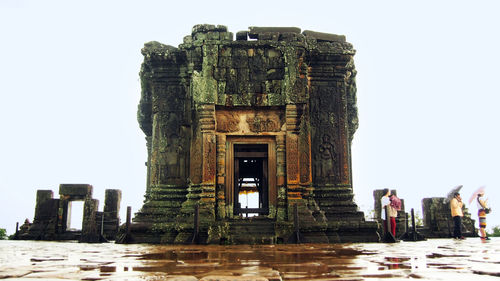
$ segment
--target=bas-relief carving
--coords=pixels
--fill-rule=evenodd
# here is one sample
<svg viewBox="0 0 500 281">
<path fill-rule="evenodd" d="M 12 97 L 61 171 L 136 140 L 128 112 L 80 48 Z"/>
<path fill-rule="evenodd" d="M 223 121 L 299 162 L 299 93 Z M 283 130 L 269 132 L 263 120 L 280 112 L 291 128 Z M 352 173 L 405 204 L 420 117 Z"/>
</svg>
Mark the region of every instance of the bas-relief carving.
<svg viewBox="0 0 500 281">
<path fill-rule="evenodd" d="M 203 182 L 213 182 L 215 178 L 216 172 L 216 140 L 215 135 L 209 134 L 203 136 Z"/>
<path fill-rule="evenodd" d="M 316 176 L 324 179 L 328 181 L 336 181 L 338 178 L 338 173 L 337 150 L 334 144 L 335 143 L 331 141 L 331 137 L 327 134 L 323 134 L 321 143 L 319 146 L 318 152 L 316 155 L 317 159 L 316 163 L 317 165 L 316 172 Z"/>
<path fill-rule="evenodd" d="M 239 130 L 240 116 L 236 112 L 232 111 L 216 111 L 216 131 L 221 132 L 227 133 L 231 132 L 235 132 Z"/>
<path fill-rule="evenodd" d="M 300 179 L 301 183 L 309 183 L 311 176 L 311 143 L 310 126 L 309 115 L 305 112 L 301 115 L 300 122 L 299 146 L 300 154 Z"/>
<path fill-rule="evenodd" d="M 284 125 L 283 114 L 278 110 L 255 110 L 224 109 L 216 111 L 216 121 L 217 125 L 216 128 L 217 132 L 228 133 L 246 133 L 277 132 L 281 131 L 281 127 Z"/>
<path fill-rule="evenodd" d="M 190 179 L 193 184 L 196 184 L 201 183 L 202 177 L 202 156 L 200 152 L 202 151 L 202 145 L 201 134 L 199 133 L 194 136 L 191 149 L 190 172 Z"/>
<path fill-rule="evenodd" d="M 286 159 L 287 177 L 289 181 L 290 182 L 294 182 L 298 181 L 299 168 L 298 167 L 298 153 L 299 155 L 298 146 L 298 137 L 295 135 L 288 135 L 286 139 Z"/>
<path fill-rule="evenodd" d="M 257 116 L 251 117 L 247 117 L 246 121 L 247 121 L 250 131 L 258 133 L 261 132 L 275 132 L 280 131 L 280 127 L 278 123 L 271 117 L 259 116 L 259 114 L 255 115 Z"/>
<path fill-rule="evenodd" d="M 343 121 L 340 115 L 340 102 L 342 91 L 333 86 L 324 87 L 316 86 L 312 95 L 311 102 L 311 122 L 314 129 L 313 132 L 313 164 L 315 181 L 322 183 L 340 183 L 341 179 L 341 169 L 340 164 L 341 160 L 339 154 L 343 153 L 342 145 L 337 138 L 340 133 L 339 129 Z"/>
<path fill-rule="evenodd" d="M 171 179 L 181 179 L 185 177 L 186 157 L 186 148 L 187 146 L 185 133 L 180 124 L 180 119 L 176 112 L 168 112 L 163 122 L 163 126 L 160 126 L 158 145 L 159 156 L 158 163 L 156 166 L 156 178 L 154 182 L 163 184 L 168 183 L 167 181 Z"/>
</svg>

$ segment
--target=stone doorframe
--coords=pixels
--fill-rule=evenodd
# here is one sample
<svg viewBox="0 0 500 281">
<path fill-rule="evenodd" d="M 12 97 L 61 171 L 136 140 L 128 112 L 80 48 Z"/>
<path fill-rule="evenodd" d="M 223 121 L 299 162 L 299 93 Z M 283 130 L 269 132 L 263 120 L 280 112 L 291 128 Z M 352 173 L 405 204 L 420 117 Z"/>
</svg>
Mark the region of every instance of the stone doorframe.
<svg viewBox="0 0 500 281">
<path fill-rule="evenodd" d="M 276 170 L 277 165 L 276 164 L 276 141 L 275 136 L 227 136 L 226 139 L 225 180 L 225 202 L 226 206 L 231 206 L 226 214 L 227 217 L 232 218 L 238 216 L 233 214 L 234 200 L 234 144 L 267 144 L 268 148 L 267 154 L 268 168 L 268 187 L 269 213 L 268 217 L 272 218 L 276 217 L 277 198 L 276 175 L 277 175 Z"/>
</svg>

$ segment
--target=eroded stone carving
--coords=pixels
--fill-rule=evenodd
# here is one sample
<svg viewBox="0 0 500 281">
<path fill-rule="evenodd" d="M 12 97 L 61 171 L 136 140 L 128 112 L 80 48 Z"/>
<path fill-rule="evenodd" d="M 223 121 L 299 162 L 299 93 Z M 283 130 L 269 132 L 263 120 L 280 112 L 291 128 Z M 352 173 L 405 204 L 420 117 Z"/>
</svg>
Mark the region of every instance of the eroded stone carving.
<svg viewBox="0 0 500 281">
<path fill-rule="evenodd" d="M 319 146 L 319 161 L 317 161 L 318 167 L 317 172 L 317 176 L 323 178 L 328 181 L 328 180 L 335 181 L 338 177 L 337 151 L 331 139 L 330 135 L 324 134 L 322 137 L 322 142 Z"/>
<path fill-rule="evenodd" d="M 276 132 L 280 130 L 280 128 L 279 124 L 269 118 L 267 118 L 261 119 L 261 117 L 257 115 L 255 117 L 251 118 L 247 118 L 248 125 L 250 129 L 250 131 L 258 133 L 261 132 Z"/>
</svg>

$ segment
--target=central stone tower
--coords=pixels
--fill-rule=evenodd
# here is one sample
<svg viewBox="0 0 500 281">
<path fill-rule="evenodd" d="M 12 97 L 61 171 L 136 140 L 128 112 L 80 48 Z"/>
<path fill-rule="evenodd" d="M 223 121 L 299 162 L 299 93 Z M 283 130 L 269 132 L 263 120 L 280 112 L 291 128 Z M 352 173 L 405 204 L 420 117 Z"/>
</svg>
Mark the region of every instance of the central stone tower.
<svg viewBox="0 0 500 281">
<path fill-rule="evenodd" d="M 142 51 L 144 58 L 141 71 L 142 94 L 138 112 L 139 125 L 146 135 L 148 152 L 146 193 L 143 207 L 136 215 L 129 230 L 131 239 L 136 242 L 159 243 L 188 243 L 195 240 L 201 243 L 286 243 L 292 241 L 329 243 L 338 242 L 377 241 L 376 222 L 366 222 L 353 199 L 350 143 L 358 125 L 356 102 L 355 69 L 353 59 L 355 51 L 345 40 L 345 36 L 302 30 L 292 27 L 253 27 L 237 33 L 235 42 L 225 26 L 196 25 L 178 48 L 154 42 L 146 43 Z"/>
</svg>

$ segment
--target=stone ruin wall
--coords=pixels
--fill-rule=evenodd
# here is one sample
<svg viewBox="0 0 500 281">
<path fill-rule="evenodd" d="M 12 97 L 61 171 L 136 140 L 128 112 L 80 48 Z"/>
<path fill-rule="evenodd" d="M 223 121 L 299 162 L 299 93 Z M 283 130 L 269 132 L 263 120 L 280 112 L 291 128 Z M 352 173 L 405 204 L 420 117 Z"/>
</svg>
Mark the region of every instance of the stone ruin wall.
<svg viewBox="0 0 500 281">
<path fill-rule="evenodd" d="M 427 238 L 448 238 L 452 237 L 454 223 L 451 214 L 449 203 L 445 197 L 434 197 L 430 198 L 423 198 L 422 201 L 423 226 L 417 226 L 417 231 Z M 406 213 L 404 205 L 404 199 L 400 198 L 402 202 L 402 207 L 396 219 L 396 238 L 400 237 L 407 231 L 406 226 L 407 224 L 410 229 L 412 227 L 411 218 L 411 213 Z M 477 237 L 477 229 L 475 226 L 475 220 L 473 220 L 466 206 L 464 205 L 463 210 L 464 216 L 462 219 L 462 229 L 464 236 L 471 237 Z M 379 223 L 378 234 L 383 236 L 383 221 L 381 218 L 381 204 L 380 200 L 383 195 L 383 189 L 378 189 L 373 191 L 374 203 L 374 219 Z M 392 188 L 391 193 L 397 195 L 397 191 Z M 406 216 L 408 216 L 408 225 L 406 221 Z"/>
<path fill-rule="evenodd" d="M 422 199 L 423 221 L 424 225 L 420 232 L 430 238 L 444 238 L 451 237 L 453 232 L 454 224 L 453 218 L 451 216 L 450 206 L 448 201 L 443 197 L 434 197 L 430 198 L 426 198 Z M 475 227 L 475 220 L 472 219 L 465 204 L 463 207 L 462 229 L 464 236 L 477 237 L 477 230 Z"/>
<path fill-rule="evenodd" d="M 121 196 L 121 191 L 116 189 L 107 189 L 105 192 L 105 202 L 103 212 L 98 211 L 99 200 L 92 198 L 93 189 L 92 185 L 84 184 L 61 184 L 59 187 L 59 198 L 54 198 L 53 190 L 37 190 L 35 212 L 33 223 L 26 222 L 15 235 L 15 239 L 22 240 L 78 240 L 81 242 L 101 242 L 105 239 L 110 240 L 114 240 L 118 231 L 120 220 L 119 215 Z M 67 228 L 68 226 L 69 214 L 72 210 L 70 204 L 75 201 L 84 201 L 81 231 L 73 231 Z"/>
<path fill-rule="evenodd" d="M 378 189 L 373 191 L 374 205 L 374 218 L 379 224 L 378 232 L 381 238 L 383 236 L 383 221 L 381 218 L 381 199 L 383 196 L 383 189 Z M 404 199 L 398 197 L 401 201 L 401 210 L 398 211 L 396 219 L 396 238 L 400 237 L 407 231 L 406 226 L 406 218 L 407 212 L 406 214 L 405 208 Z M 391 194 L 397 195 L 397 190 L 392 189 Z M 411 221 L 408 225 L 411 227 Z M 408 218 L 411 220 L 411 217 Z"/>
</svg>

